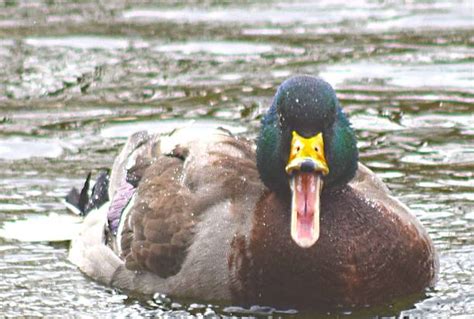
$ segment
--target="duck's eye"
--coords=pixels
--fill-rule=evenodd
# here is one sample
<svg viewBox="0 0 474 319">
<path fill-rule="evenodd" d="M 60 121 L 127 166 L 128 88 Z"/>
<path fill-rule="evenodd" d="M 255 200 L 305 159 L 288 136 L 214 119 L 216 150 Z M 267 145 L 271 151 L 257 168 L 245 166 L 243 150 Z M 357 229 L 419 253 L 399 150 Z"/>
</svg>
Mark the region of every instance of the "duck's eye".
<svg viewBox="0 0 474 319">
<path fill-rule="evenodd" d="M 317 152 L 319 152 L 319 148 L 316 146 L 315 145 L 314 150 Z"/>
<path fill-rule="evenodd" d="M 297 152 L 301 151 L 300 150 L 300 146 L 297 146 L 296 149 Z"/>
</svg>

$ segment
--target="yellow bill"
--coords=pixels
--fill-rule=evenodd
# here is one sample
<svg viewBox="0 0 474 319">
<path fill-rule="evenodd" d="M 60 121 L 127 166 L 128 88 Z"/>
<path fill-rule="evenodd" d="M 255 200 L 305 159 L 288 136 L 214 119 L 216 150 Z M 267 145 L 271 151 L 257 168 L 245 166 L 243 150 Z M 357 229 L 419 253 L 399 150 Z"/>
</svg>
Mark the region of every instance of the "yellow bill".
<svg viewBox="0 0 474 319">
<path fill-rule="evenodd" d="M 317 135 L 307 138 L 300 136 L 296 131 L 292 131 L 292 136 L 290 154 L 286 168 L 286 172 L 290 175 L 290 186 L 292 194 L 291 213 L 291 234 L 292 238 L 300 247 L 307 248 L 312 246 L 319 239 L 320 229 L 320 196 L 323 186 L 323 182 L 322 177 L 328 174 L 329 170 L 324 153 L 324 142 L 322 133 L 318 133 Z"/>
</svg>

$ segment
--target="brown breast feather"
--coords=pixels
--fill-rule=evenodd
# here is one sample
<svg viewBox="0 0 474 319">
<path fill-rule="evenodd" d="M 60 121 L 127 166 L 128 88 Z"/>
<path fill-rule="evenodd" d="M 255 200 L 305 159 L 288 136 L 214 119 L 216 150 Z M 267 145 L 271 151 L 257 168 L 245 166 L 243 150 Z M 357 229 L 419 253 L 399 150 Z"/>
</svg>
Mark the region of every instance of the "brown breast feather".
<svg viewBox="0 0 474 319">
<path fill-rule="evenodd" d="M 240 262 L 239 280 L 242 284 L 241 289 L 233 290 L 234 298 L 246 302 L 268 303 L 284 305 L 322 305 L 333 306 L 338 303 L 349 305 L 375 304 L 382 301 L 386 301 L 395 296 L 420 292 L 432 281 L 435 271 L 435 261 L 430 248 L 431 244 L 425 233 L 419 231 L 419 224 L 413 220 L 409 221 L 388 210 L 383 204 L 367 201 L 360 193 L 349 186 L 335 190 L 323 192 L 321 205 L 321 235 L 317 243 L 309 249 L 301 249 L 291 240 L 289 226 L 289 205 L 271 193 L 264 194 L 257 206 L 252 237 L 248 251 L 240 252 L 244 260 Z"/>
</svg>

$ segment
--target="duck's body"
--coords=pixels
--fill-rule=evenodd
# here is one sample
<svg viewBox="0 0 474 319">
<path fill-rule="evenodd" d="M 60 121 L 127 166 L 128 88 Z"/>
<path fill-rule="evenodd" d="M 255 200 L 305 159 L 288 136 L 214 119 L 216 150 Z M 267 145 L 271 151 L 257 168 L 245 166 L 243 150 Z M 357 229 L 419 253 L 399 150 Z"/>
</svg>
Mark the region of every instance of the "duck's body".
<svg viewBox="0 0 474 319">
<path fill-rule="evenodd" d="M 203 300 L 226 300 L 234 303 L 300 306 L 366 305 L 387 301 L 393 297 L 420 292 L 434 282 L 437 269 L 436 255 L 430 238 L 415 217 L 397 200 L 393 198 L 380 180 L 364 166 L 359 163 L 357 171 L 349 183 L 331 184 L 330 178 L 321 194 L 319 232 L 314 244 L 298 239 L 299 233 L 290 233 L 292 199 L 288 192 L 268 189 L 261 180 L 262 169 L 257 169 L 255 147 L 252 141 L 232 136 L 223 130 L 205 138 L 181 138 L 172 135 L 163 139 L 141 133 L 132 136 L 115 162 L 111 175 L 108 195 L 112 202 L 87 214 L 81 234 L 72 244 L 70 259 L 91 277 L 118 288 L 146 293 L 157 292 Z"/>
</svg>

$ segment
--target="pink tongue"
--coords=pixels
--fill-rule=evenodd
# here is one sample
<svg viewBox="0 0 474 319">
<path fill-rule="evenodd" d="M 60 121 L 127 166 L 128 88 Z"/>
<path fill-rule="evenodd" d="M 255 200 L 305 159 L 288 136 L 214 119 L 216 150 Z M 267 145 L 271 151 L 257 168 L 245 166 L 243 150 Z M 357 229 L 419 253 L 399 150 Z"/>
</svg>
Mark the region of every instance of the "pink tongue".
<svg viewBox="0 0 474 319">
<path fill-rule="evenodd" d="M 303 173 L 301 172 L 295 175 L 296 183 L 296 189 L 294 190 L 296 193 L 297 225 L 297 237 L 300 239 L 312 239 L 314 235 L 313 233 L 314 213 L 316 193 L 316 177 L 315 173 Z"/>
</svg>

